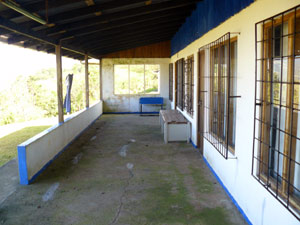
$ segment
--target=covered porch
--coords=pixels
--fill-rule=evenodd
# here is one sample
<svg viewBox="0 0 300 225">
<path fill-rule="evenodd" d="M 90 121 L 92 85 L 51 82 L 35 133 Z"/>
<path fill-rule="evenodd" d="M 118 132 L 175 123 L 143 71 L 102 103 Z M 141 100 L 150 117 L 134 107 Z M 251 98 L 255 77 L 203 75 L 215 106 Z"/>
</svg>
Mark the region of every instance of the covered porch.
<svg viewBox="0 0 300 225">
<path fill-rule="evenodd" d="M 0 217 L 0 224 L 159 224 L 199 224 L 206 225 L 247 224 L 238 210 L 209 168 L 201 155 L 191 144 L 183 143 L 174 143 L 164 144 L 157 117 L 153 116 L 125 115 L 103 115 L 75 141 L 29 186 L 19 186 L 17 182 L 10 188 L 16 190 L 1 204 Z M 16 164 L 7 168 L 6 172 L 18 169 Z M 14 182 L 11 177 L 7 177 L 5 182 Z M 4 187 L 4 181 L 0 186 Z"/>
<path fill-rule="evenodd" d="M 44 0 L 0 0 L 0 41 L 11 44 L 55 55 L 55 112 L 58 120 L 56 125 L 18 146 L 18 158 L 1 167 L 0 178 L 0 224 L 153 224 L 187 224 L 216 225 L 236 224 L 283 225 L 298 225 L 300 219 L 300 0 L 79 0 L 48 1 Z M 65 93 L 63 57 L 79 60 L 84 64 L 83 77 L 81 81 L 83 106 L 67 118 L 63 107 Z M 152 116 L 162 108 L 180 114 L 187 125 L 185 141 L 165 144 L 158 117 Z M 164 104 L 145 106 L 144 110 L 153 114 L 149 116 L 140 116 L 141 98 L 160 98 Z M 90 82 L 89 59 L 96 59 L 97 78 Z M 93 105 L 90 100 L 91 85 L 97 86 L 97 98 Z"/>
</svg>

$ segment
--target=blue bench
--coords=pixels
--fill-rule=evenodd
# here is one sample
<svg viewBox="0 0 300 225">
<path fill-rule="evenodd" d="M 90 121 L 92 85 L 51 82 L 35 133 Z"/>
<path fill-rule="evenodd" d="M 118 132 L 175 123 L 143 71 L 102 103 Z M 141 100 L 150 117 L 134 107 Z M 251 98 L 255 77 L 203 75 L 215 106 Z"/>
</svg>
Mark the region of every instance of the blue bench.
<svg viewBox="0 0 300 225">
<path fill-rule="evenodd" d="M 161 109 L 163 109 L 163 98 L 161 97 L 142 97 L 139 99 L 140 109 L 140 113 L 143 113 L 142 106 L 142 105 L 146 104 L 151 105 L 161 105 Z"/>
</svg>

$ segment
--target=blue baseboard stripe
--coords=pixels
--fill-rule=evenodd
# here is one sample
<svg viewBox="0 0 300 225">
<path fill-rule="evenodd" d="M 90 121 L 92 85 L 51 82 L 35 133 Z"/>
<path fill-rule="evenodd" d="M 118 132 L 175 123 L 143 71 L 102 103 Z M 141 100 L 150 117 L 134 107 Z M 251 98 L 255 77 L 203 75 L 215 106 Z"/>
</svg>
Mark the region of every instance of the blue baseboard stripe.
<svg viewBox="0 0 300 225">
<path fill-rule="evenodd" d="M 18 160 L 19 164 L 20 184 L 23 185 L 27 185 L 32 183 L 48 166 L 56 159 L 79 137 L 92 125 L 101 117 L 101 115 L 94 120 L 82 131 L 74 138 L 58 153 L 47 163 L 29 180 L 28 179 L 27 168 L 26 151 L 26 147 L 27 146 L 23 145 L 18 146 Z"/>
<path fill-rule="evenodd" d="M 208 167 L 214 175 L 227 194 L 230 198 L 239 211 L 242 215 L 246 222 L 250 225 L 252 225 L 251 221 L 249 219 L 242 209 L 238 204 L 234 198 L 226 187 L 218 176 L 208 162 L 204 156 L 203 157 L 204 161 Z"/>
<path fill-rule="evenodd" d="M 197 145 L 193 143 L 192 139 L 190 137 L 190 141 L 192 145 L 195 149 L 198 149 L 198 146 Z"/>
<path fill-rule="evenodd" d="M 102 114 L 159 114 L 159 112 L 105 112 Z"/>
</svg>

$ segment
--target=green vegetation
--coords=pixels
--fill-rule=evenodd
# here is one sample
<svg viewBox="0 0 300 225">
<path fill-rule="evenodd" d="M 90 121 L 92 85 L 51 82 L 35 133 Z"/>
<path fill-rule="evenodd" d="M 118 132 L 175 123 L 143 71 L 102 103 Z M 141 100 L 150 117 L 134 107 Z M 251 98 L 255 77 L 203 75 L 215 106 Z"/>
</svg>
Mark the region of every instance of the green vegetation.
<svg viewBox="0 0 300 225">
<path fill-rule="evenodd" d="M 39 133 L 48 128 L 50 127 L 48 126 L 34 126 L 32 127 L 27 127 L 15 132 L 8 135 L 4 137 L 0 138 L 0 167 L 4 164 L 17 156 L 17 146 L 23 142 Z"/>
<path fill-rule="evenodd" d="M 212 182 L 208 181 L 205 177 L 201 170 L 202 169 L 191 167 L 190 165 L 189 169 L 191 172 L 191 176 L 193 177 L 194 183 L 195 186 L 200 193 L 209 193 L 213 191 L 213 186 Z"/>
<path fill-rule="evenodd" d="M 0 126 L 7 124 L 26 121 L 48 117 L 52 117 L 57 115 L 56 72 L 56 68 L 50 68 L 39 71 L 35 74 L 27 77 L 20 75 L 12 84 L 12 85 L 5 90 L 1 91 L 0 96 Z M 85 107 L 85 95 L 84 84 L 85 80 L 84 71 L 84 66 L 80 64 L 75 64 L 72 69 L 67 69 L 63 70 L 64 79 L 69 74 L 74 74 L 73 79 L 73 83 L 71 93 L 71 102 L 72 113 L 80 110 Z M 89 65 L 90 104 L 92 104 L 99 99 L 99 67 L 96 65 Z M 65 81 L 63 84 L 63 92 L 65 98 L 66 88 Z"/>
<path fill-rule="evenodd" d="M 167 176 L 156 173 L 152 173 L 152 177 L 154 187 L 147 190 L 148 194 L 145 200 L 147 207 L 143 213 L 146 219 L 152 223 L 150 224 L 186 224 L 190 225 L 194 224 L 209 225 L 229 225 L 230 223 L 227 218 L 225 209 L 220 207 L 212 208 L 205 208 L 198 210 L 190 203 L 188 193 L 184 183 L 184 175 L 179 172 L 176 168 L 173 168 L 173 174 Z M 198 169 L 191 169 L 193 174 L 199 172 Z M 200 179 L 207 184 L 209 182 L 202 178 Z M 204 187 L 207 188 L 206 184 Z"/>
</svg>

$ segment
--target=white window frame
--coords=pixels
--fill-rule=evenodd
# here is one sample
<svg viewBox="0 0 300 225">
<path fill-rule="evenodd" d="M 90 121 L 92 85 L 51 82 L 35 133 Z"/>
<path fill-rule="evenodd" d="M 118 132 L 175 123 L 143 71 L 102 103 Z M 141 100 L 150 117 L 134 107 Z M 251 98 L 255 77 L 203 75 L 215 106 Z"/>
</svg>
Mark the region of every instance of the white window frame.
<svg viewBox="0 0 300 225">
<path fill-rule="evenodd" d="M 114 95 L 121 96 L 139 96 L 156 95 L 160 95 L 160 87 L 161 65 L 159 64 L 155 64 L 149 63 L 151 64 L 114 64 L 113 67 L 113 91 Z M 131 94 L 130 91 L 130 66 L 140 66 L 138 65 L 143 65 L 144 67 L 144 92 L 141 94 Z M 128 93 L 124 94 L 120 94 L 116 93 L 115 86 L 115 67 L 118 66 L 125 66 L 127 65 L 128 67 Z M 145 84 L 146 78 L 145 79 L 146 73 L 145 67 L 149 65 L 157 65 L 159 66 L 158 83 L 158 92 L 152 93 L 145 93 L 145 88 L 146 82 Z"/>
</svg>

